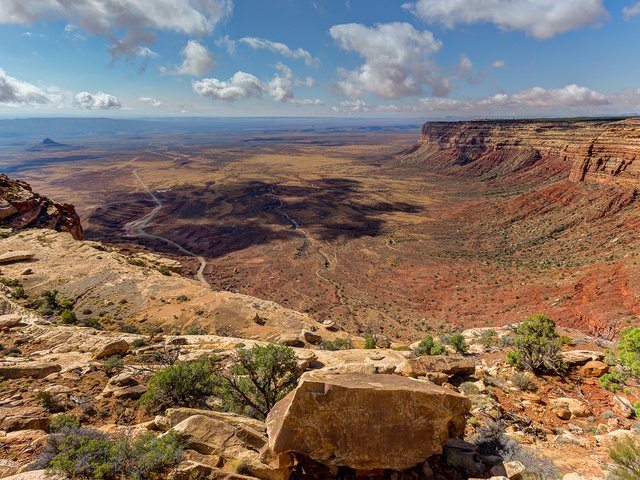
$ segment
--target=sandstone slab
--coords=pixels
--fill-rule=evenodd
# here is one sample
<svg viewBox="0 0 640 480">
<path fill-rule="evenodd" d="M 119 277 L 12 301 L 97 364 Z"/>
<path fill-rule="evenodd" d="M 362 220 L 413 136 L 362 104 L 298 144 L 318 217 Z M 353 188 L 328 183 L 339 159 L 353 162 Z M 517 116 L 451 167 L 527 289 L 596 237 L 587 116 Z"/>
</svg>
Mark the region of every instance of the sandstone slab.
<svg viewBox="0 0 640 480">
<path fill-rule="evenodd" d="M 464 431 L 465 417 L 471 406 L 469 399 L 452 391 L 432 384 L 394 375 L 334 374 L 311 372 L 303 375 L 298 387 L 274 406 L 267 418 L 268 448 L 263 451 L 263 458 L 276 458 L 291 453 L 304 455 L 322 464 L 332 466 L 346 466 L 359 470 L 391 469 L 401 471 L 421 463 L 431 456 L 442 452 L 444 445 L 450 437 L 460 436 Z"/>
<path fill-rule="evenodd" d="M 28 377 L 35 378 L 43 378 L 53 373 L 61 371 L 62 367 L 58 364 L 39 362 L 24 362 L 26 363 L 6 364 L 0 364 L 0 377 L 7 379 L 15 379 Z"/>
<path fill-rule="evenodd" d="M 118 341 L 111 342 L 103 346 L 95 353 L 93 358 L 96 360 L 116 355 L 122 355 L 128 352 L 129 348 L 129 344 L 124 340 L 116 340 Z"/>
<path fill-rule="evenodd" d="M 28 251 L 14 251 L 10 252 L 0 254 L 0 264 L 11 263 L 21 261 L 29 260 L 35 257 L 35 253 Z"/>
<path fill-rule="evenodd" d="M 396 372 L 401 375 L 413 377 L 426 376 L 431 373 L 442 373 L 449 375 L 472 376 L 475 372 L 475 363 L 472 358 L 450 355 L 436 355 L 432 356 L 423 356 L 408 359 L 398 366 Z"/>
<path fill-rule="evenodd" d="M 21 322 L 22 318 L 20 314 L 6 314 L 4 315 L 0 315 L 0 330 L 17 326 Z"/>
</svg>

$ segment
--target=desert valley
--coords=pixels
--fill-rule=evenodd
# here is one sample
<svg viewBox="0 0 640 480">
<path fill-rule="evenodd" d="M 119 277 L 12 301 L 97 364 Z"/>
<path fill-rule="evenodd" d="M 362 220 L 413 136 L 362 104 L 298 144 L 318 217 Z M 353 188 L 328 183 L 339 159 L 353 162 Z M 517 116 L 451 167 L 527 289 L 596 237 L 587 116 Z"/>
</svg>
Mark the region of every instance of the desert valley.
<svg viewBox="0 0 640 480">
<path fill-rule="evenodd" d="M 0 480 L 640 480 L 640 64 L 633 48 L 640 40 L 640 0 L 1 0 L 0 5 Z"/>
</svg>

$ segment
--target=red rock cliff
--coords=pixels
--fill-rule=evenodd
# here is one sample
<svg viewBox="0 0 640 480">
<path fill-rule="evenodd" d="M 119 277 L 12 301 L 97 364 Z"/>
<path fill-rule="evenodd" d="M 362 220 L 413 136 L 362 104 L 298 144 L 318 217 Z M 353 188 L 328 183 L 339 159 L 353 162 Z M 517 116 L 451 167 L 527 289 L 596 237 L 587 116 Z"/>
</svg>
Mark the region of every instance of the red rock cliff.
<svg viewBox="0 0 640 480">
<path fill-rule="evenodd" d="M 419 162 L 428 168 L 458 175 L 494 178 L 510 173 L 534 170 L 553 176 L 564 177 L 576 182 L 595 182 L 640 188 L 640 119 L 553 120 L 489 120 L 454 122 L 428 122 L 424 124 L 419 143 L 404 157 L 403 162 Z"/>
<path fill-rule="evenodd" d="M 12 179 L 0 173 L 0 224 L 16 229 L 31 228 L 48 228 L 63 232 L 68 232 L 76 239 L 83 239 L 82 225 L 73 205 L 56 203 L 48 198 L 33 192 L 29 184 L 25 182 Z"/>
</svg>

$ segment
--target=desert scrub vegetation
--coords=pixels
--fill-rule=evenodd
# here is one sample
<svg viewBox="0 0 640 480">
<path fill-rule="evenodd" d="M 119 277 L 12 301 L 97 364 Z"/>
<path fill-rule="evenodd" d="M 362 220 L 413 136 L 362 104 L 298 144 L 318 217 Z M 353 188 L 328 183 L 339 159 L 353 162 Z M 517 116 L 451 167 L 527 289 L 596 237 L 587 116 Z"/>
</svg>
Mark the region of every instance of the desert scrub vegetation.
<svg viewBox="0 0 640 480">
<path fill-rule="evenodd" d="M 147 392 L 141 397 L 140 402 L 149 413 L 159 413 L 170 407 L 178 406 L 206 408 L 214 408 L 243 414 L 260 419 L 264 419 L 275 403 L 282 398 L 297 385 L 300 373 L 294 351 L 290 347 L 278 345 L 270 344 L 251 348 L 240 347 L 235 350 L 227 364 L 223 364 L 218 357 L 203 357 L 197 360 L 174 364 L 156 372 L 149 381 Z"/>
<path fill-rule="evenodd" d="M 562 477 L 559 471 L 552 461 L 542 456 L 538 455 L 535 451 L 523 446 L 516 440 L 503 433 L 506 426 L 503 421 L 490 421 L 481 425 L 476 436 L 470 440 L 478 446 L 478 452 L 483 455 L 499 455 L 505 461 L 519 461 L 524 465 L 525 471 L 522 475 L 522 480 L 556 480 Z"/>
<path fill-rule="evenodd" d="M 640 386 L 640 327 L 631 327 L 622 331 L 620 341 L 617 345 L 615 351 L 607 351 L 608 356 L 605 360 L 613 369 L 600 377 L 600 383 L 604 389 L 614 392 L 620 391 L 629 386 L 635 388 Z"/>
<path fill-rule="evenodd" d="M 160 437 L 150 432 L 133 439 L 127 436 L 111 437 L 98 431 L 73 425 L 62 427 L 58 432 L 48 436 L 46 446 L 37 461 L 32 465 L 32 469 L 46 468 L 50 474 L 60 474 L 72 479 L 123 480 L 159 480 L 165 478 L 168 471 L 182 460 L 184 448 L 174 431 Z"/>
<path fill-rule="evenodd" d="M 563 362 L 560 353 L 562 344 L 553 320 L 544 314 L 538 314 L 527 318 L 517 327 L 514 343 L 514 350 L 507 353 L 507 360 L 510 365 L 519 370 L 527 370 L 537 374 L 551 373 L 560 374 L 566 370 L 566 366 Z"/>
<path fill-rule="evenodd" d="M 368 334 L 364 336 L 364 343 L 363 348 L 366 349 L 376 349 L 376 342 L 373 336 L 369 334 Z"/>
<path fill-rule="evenodd" d="M 413 355 L 417 357 L 425 355 L 447 355 L 447 350 L 441 343 L 434 341 L 433 337 L 430 335 L 423 339 L 413 351 Z"/>
<path fill-rule="evenodd" d="M 534 381 L 530 376 L 525 373 L 521 372 L 517 372 L 512 376 L 511 380 L 514 386 L 520 390 L 524 392 L 534 392 L 537 390 L 537 386 Z"/>
<path fill-rule="evenodd" d="M 353 345 L 350 339 L 346 338 L 337 338 L 334 340 L 324 340 L 319 343 L 318 346 L 319 349 L 331 351 L 343 350 L 352 349 Z"/>
<path fill-rule="evenodd" d="M 486 329 L 481 331 L 477 337 L 475 341 L 481 345 L 486 351 L 498 345 L 499 341 L 499 335 L 496 329 Z"/>
<path fill-rule="evenodd" d="M 640 476 L 640 438 L 636 437 L 627 437 L 616 442 L 610 451 L 610 456 L 613 462 L 614 466 L 610 474 L 607 478 L 611 480 L 637 480 Z"/>
<path fill-rule="evenodd" d="M 449 344 L 457 353 L 462 354 L 466 354 L 468 351 L 468 346 L 463 335 L 460 333 L 453 333 L 449 338 Z"/>
</svg>

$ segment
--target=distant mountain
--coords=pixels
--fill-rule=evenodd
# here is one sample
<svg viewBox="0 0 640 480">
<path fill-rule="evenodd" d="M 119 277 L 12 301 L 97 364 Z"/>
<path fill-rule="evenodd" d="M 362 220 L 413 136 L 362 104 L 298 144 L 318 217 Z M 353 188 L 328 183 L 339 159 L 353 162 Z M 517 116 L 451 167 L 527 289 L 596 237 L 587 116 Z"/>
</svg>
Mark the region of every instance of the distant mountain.
<svg viewBox="0 0 640 480">
<path fill-rule="evenodd" d="M 43 141 L 27 149 L 29 151 L 47 151 L 52 150 L 56 151 L 65 150 L 73 150 L 85 148 L 80 146 L 75 146 L 59 143 L 55 141 L 50 138 L 45 138 Z"/>
</svg>

